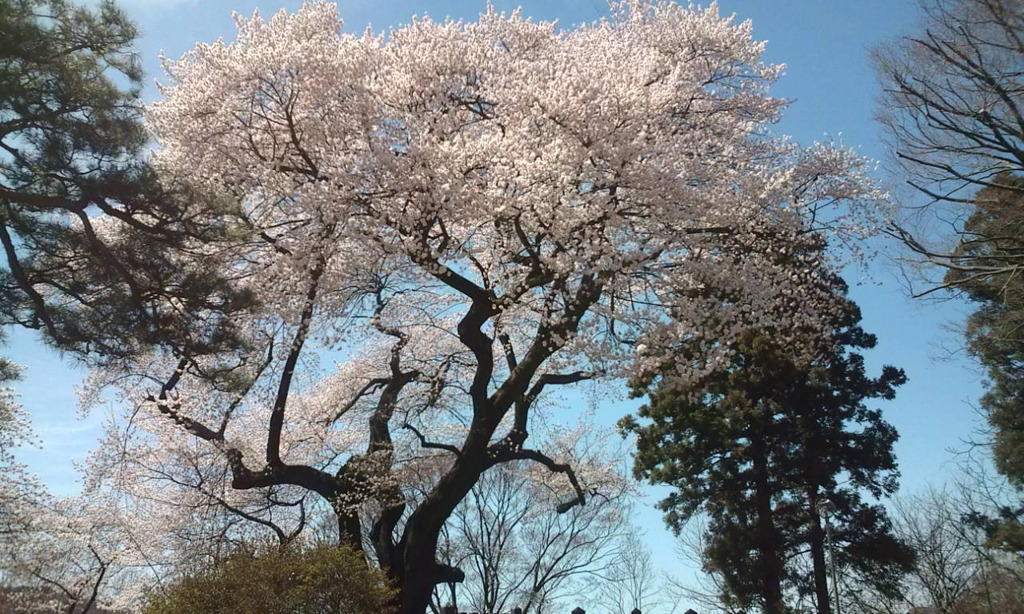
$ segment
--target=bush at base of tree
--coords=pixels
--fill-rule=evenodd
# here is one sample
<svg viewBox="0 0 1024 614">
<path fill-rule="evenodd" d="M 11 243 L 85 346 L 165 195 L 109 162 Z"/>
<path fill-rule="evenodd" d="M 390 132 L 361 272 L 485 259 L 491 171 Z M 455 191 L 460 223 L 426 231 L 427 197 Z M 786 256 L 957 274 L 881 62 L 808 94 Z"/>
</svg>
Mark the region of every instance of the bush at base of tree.
<svg viewBox="0 0 1024 614">
<path fill-rule="evenodd" d="M 289 548 L 260 553 L 245 551 L 233 554 L 212 569 L 183 578 L 163 593 L 153 596 L 143 610 L 144 614 L 374 614 L 386 611 L 394 593 L 379 570 L 368 569 L 362 554 L 344 546 L 323 546 L 304 550 Z"/>
</svg>

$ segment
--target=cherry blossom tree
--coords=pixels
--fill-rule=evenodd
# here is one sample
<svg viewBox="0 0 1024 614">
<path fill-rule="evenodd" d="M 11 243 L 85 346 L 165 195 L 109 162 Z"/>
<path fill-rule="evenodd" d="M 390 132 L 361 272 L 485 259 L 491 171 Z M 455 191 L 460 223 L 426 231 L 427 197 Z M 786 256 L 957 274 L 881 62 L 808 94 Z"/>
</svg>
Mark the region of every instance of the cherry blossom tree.
<svg viewBox="0 0 1024 614">
<path fill-rule="evenodd" d="M 700 11 L 656 0 L 617 4 L 610 19 L 568 30 L 490 9 L 475 22 L 417 20 L 386 35 L 345 35 L 334 5 L 312 1 L 293 14 L 239 19 L 237 41 L 200 45 L 179 60 L 166 62 L 169 80 L 147 117 L 160 149 L 154 161 L 165 184 L 223 203 L 218 241 L 189 245 L 178 255 L 183 265 L 217 271 L 254 304 L 231 318 L 245 342 L 217 354 L 158 348 L 96 374 L 94 384 L 120 388 L 130 412 L 136 457 L 172 447 L 207 456 L 248 500 L 231 502 L 227 491 L 210 490 L 240 510 L 270 497 L 290 503 L 308 493 L 335 516 L 337 538 L 367 549 L 398 586 L 401 613 L 423 613 L 437 584 L 464 579 L 464 571 L 436 561 L 439 536 L 449 518 L 489 468 L 512 461 L 537 463 L 568 485 L 558 510 L 586 504 L 586 491 L 568 456 L 527 446 L 533 408 L 550 390 L 592 379 L 613 379 L 662 368 L 682 342 L 692 351 L 672 372 L 679 384 L 696 382 L 722 365 L 733 331 L 773 322 L 779 329 L 823 329 L 833 302 L 816 281 L 824 268 L 805 246 L 827 235 L 842 242 L 872 229 L 879 195 L 864 176 L 864 162 L 843 148 L 820 144 L 805 149 L 769 132 L 785 104 L 766 93 L 781 67 L 763 64 L 749 24 L 721 17 L 715 6 Z M 99 475 L 132 478 L 125 456 L 107 448 L 93 459 Z M 123 222 L 110 218 L 105 231 L 116 237 Z"/>
<path fill-rule="evenodd" d="M 116 595 L 121 582 L 127 580 L 127 567 L 122 564 L 123 550 L 127 545 L 115 511 L 78 497 L 49 500 L 32 509 L 31 523 L 7 544 L 4 561 L 16 611 L 38 614 L 86 612 L 101 605 L 111 605 L 110 596 Z"/>
<path fill-rule="evenodd" d="M 38 493 L 44 489 L 36 478 L 30 474 L 24 464 L 18 462 L 14 452 L 17 447 L 32 443 L 34 436 L 26 413 L 17 400 L 17 394 L 12 387 L 6 386 L 0 390 L 0 549 L 6 549 L 6 544 L 18 533 L 23 530 L 28 520 L 27 510 L 38 498 Z M 20 369 L 17 365 L 0 358 L 0 383 L 9 384 L 18 378 Z"/>
<path fill-rule="evenodd" d="M 34 434 L 14 391 L 9 388 L 0 391 L 0 571 L 0 584 L 4 589 L 0 596 L 0 609 L 36 614 L 88 612 L 95 606 L 108 605 L 129 586 L 139 586 L 134 548 L 125 529 L 130 523 L 120 511 L 121 507 L 104 492 L 86 492 L 82 496 L 58 498 L 50 494 L 45 485 L 15 458 L 16 447 L 33 444 Z M 0 382 L 17 379 L 18 366 L 0 359 Z"/>
<path fill-rule="evenodd" d="M 17 448 L 35 443 L 35 437 L 26 413 L 20 405 L 16 391 L 8 385 L 0 391 L 0 571 L 0 585 L 4 589 L 0 596 L 0 606 L 30 612 L 57 612 L 83 603 L 87 609 L 95 602 L 104 573 L 65 573 L 80 561 L 67 558 L 54 566 L 57 548 L 54 540 L 42 538 L 52 529 L 64 523 L 53 523 L 56 503 L 45 487 L 15 455 Z M 19 379 L 20 366 L 0 358 L 0 383 L 9 384 Z M 73 575 L 70 582 L 64 581 Z"/>
</svg>

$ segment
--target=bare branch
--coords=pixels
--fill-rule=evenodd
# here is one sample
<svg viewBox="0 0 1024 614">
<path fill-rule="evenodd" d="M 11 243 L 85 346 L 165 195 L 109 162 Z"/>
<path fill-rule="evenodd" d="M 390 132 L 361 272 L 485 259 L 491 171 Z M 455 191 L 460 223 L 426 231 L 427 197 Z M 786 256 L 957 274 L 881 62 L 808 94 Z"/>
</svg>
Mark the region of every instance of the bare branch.
<svg viewBox="0 0 1024 614">
<path fill-rule="evenodd" d="M 407 423 L 403 424 L 403 428 L 411 431 L 420 441 L 423 448 L 428 449 L 438 449 L 450 452 L 458 457 L 462 457 L 462 451 L 457 447 L 453 445 L 427 441 L 424 435 L 412 425 Z"/>
</svg>

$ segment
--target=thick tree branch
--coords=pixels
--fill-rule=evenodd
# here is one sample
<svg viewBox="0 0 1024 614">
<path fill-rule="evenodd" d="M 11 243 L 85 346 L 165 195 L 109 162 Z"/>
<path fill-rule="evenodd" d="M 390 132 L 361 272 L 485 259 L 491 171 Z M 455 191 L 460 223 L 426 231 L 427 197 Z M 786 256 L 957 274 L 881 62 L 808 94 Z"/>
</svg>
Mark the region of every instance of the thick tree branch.
<svg viewBox="0 0 1024 614">
<path fill-rule="evenodd" d="M 0 224 L 0 241 L 3 245 L 9 268 L 22 291 L 29 297 L 33 305 L 33 313 L 43 324 L 47 332 L 58 343 L 64 339 L 57 329 L 55 324 L 50 316 L 44 299 L 28 279 L 19 259 L 12 239 L 5 224 Z"/>
<path fill-rule="evenodd" d="M 425 437 L 418 429 L 407 423 L 403 424 L 403 428 L 411 431 L 421 442 L 421 447 L 428 449 L 436 449 L 448 451 L 458 457 L 462 457 L 462 451 L 457 447 L 453 445 L 427 441 Z"/>
<path fill-rule="evenodd" d="M 576 497 L 557 506 L 556 511 L 561 514 L 568 511 L 577 505 L 584 505 L 586 495 L 579 482 L 574 470 L 569 464 L 559 463 L 537 450 L 523 448 L 514 450 L 504 447 L 493 446 L 489 451 L 493 458 L 489 465 L 516 460 L 529 460 L 542 464 L 552 472 L 565 474 L 576 493 Z"/>
<path fill-rule="evenodd" d="M 98 599 L 100 589 L 109 568 L 109 562 L 103 560 L 91 544 L 87 547 L 93 555 L 99 565 L 99 570 L 92 584 L 89 596 L 82 607 L 81 612 L 86 613 L 90 612 Z M 73 611 L 74 605 L 73 603 L 70 611 Z"/>
<path fill-rule="evenodd" d="M 266 451 L 266 459 L 269 466 L 281 466 L 280 447 L 281 436 L 284 423 L 284 416 L 295 368 L 307 337 L 316 303 L 320 279 L 326 267 L 326 255 L 320 254 L 310 273 L 310 283 L 305 299 L 298 326 L 286 359 L 269 421 Z"/>
</svg>

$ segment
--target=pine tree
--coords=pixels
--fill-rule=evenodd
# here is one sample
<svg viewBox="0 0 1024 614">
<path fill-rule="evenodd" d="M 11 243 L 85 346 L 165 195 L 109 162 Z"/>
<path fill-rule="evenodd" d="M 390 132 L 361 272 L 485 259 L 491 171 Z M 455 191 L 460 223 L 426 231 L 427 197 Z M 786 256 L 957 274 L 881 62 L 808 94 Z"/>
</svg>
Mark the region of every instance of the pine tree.
<svg viewBox="0 0 1024 614">
<path fill-rule="evenodd" d="M 247 301 L 211 271 L 182 265 L 174 253 L 196 239 L 211 240 L 223 235 L 232 207 L 183 190 L 170 177 L 158 182 L 144 155 L 147 139 L 139 96 L 142 73 L 132 46 L 138 31 L 110 1 L 101 2 L 94 8 L 78 7 L 61 0 L 16 0 L 0 3 L 0 254 L 0 321 L 42 330 L 47 340 L 64 349 L 106 356 L 125 356 L 145 345 L 162 341 L 193 355 L 225 340 L 229 319 L 217 315 L 240 308 Z M 193 323 L 192 332 L 185 334 L 184 322 Z"/>
<path fill-rule="evenodd" d="M 699 389 L 681 391 L 657 382 L 638 385 L 637 392 L 650 392 L 649 402 L 621 426 L 638 437 L 634 473 L 654 484 L 667 484 L 675 489 L 659 504 L 670 527 L 678 532 L 693 517 L 704 512 L 709 520 L 703 556 L 707 570 L 721 574 L 728 594 L 722 598 L 741 607 L 759 606 L 767 614 L 786 613 L 787 590 L 814 595 L 820 614 L 829 612 L 823 526 L 814 511 L 815 502 L 827 497 L 837 504 L 835 537 L 843 568 L 889 593 L 897 589 L 899 576 L 912 564 L 912 553 L 892 535 L 891 525 L 882 508 L 861 498 L 864 491 L 877 498 L 896 491 L 898 474 L 892 447 L 898 436 L 877 410 L 864 405 L 869 399 L 890 399 L 906 378 L 901 370 L 886 365 L 878 378 L 867 377 L 860 350 L 874 348 L 877 339 L 859 328 L 860 310 L 845 296 L 846 286 L 835 277 L 834 290 L 841 303 L 825 346 L 829 351 L 809 366 L 793 361 L 791 349 L 777 342 L 770 328 L 749 330 L 733 345 L 732 368 L 707 380 Z M 810 549 L 813 578 L 806 578 L 797 564 L 800 552 Z"/>
</svg>

